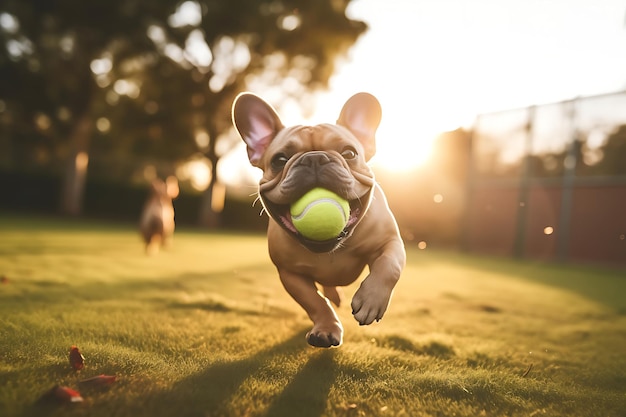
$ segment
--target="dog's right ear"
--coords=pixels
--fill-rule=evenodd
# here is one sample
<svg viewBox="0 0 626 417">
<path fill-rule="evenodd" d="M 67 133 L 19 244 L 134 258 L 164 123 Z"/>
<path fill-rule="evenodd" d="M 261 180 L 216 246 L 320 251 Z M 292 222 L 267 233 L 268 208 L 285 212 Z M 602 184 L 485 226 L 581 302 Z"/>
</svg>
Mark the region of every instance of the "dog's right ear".
<svg viewBox="0 0 626 417">
<path fill-rule="evenodd" d="M 336 123 L 345 127 L 353 133 L 363 146 L 365 151 L 365 158 L 368 162 L 374 156 L 376 149 L 375 133 L 381 121 L 382 115 L 381 105 L 377 99 L 372 95 L 368 93 L 357 93 L 350 98 L 344 105 Z"/>
<path fill-rule="evenodd" d="M 283 125 L 275 110 L 261 98 L 251 93 L 241 93 L 236 98 L 233 104 L 232 111 L 233 124 L 246 144 L 247 146 L 248 157 L 252 165 L 257 167 L 262 168 L 261 160 L 264 153 L 271 141 L 279 131 L 283 129 Z"/>
<path fill-rule="evenodd" d="M 167 196 L 171 198 L 172 199 L 176 199 L 174 198 L 178 197 L 180 191 L 177 177 L 173 176 L 168 176 L 165 181 L 166 186 L 166 190 Z"/>
</svg>

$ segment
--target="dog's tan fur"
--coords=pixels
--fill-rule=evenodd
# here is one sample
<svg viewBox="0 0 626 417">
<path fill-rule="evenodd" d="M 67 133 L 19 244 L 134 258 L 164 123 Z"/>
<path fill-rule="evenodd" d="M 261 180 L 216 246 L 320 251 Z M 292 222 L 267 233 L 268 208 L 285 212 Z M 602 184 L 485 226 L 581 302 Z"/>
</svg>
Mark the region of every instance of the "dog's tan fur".
<svg viewBox="0 0 626 417">
<path fill-rule="evenodd" d="M 174 210 L 172 200 L 178 196 L 179 190 L 178 183 L 175 177 L 167 177 L 166 181 L 159 179 L 155 179 L 151 185 L 151 191 L 142 211 L 139 224 L 140 232 L 144 240 L 145 244 L 146 253 L 151 254 L 157 252 L 161 246 L 166 246 L 170 244 L 172 239 L 175 227 Z"/>
<path fill-rule="evenodd" d="M 347 101 L 342 110 L 336 125 L 326 124 L 285 128 L 273 108 L 255 95 L 247 93 L 239 95 L 233 105 L 233 122 L 247 145 L 250 162 L 264 171 L 259 186 L 259 196 L 270 217 L 267 236 L 270 258 L 277 268 L 283 286 L 307 313 L 313 322 L 313 329 L 306 334 L 309 344 L 320 347 L 339 346 L 343 341 L 343 327 L 329 301 L 340 305 L 339 287 L 349 285 L 359 277 L 365 266 L 369 266 L 369 273 L 355 294 L 351 303 L 354 317 L 362 325 L 368 325 L 382 318 L 387 308 L 395 286 L 405 265 L 405 251 L 395 220 L 367 162 L 375 153 L 375 133 L 381 118 L 380 105 L 374 97 L 365 93 L 357 94 Z M 331 242 L 310 242 L 297 234 L 284 209 L 314 186 L 328 188 L 351 202 L 352 215 L 344 234 Z M 319 293 L 318 286 L 322 286 L 324 297 Z"/>
</svg>

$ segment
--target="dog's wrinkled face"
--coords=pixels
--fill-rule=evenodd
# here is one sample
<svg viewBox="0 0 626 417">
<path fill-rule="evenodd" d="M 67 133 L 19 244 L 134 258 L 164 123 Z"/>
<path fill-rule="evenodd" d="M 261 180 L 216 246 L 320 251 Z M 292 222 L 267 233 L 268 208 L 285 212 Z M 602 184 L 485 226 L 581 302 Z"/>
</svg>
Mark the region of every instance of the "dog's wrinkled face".
<svg viewBox="0 0 626 417">
<path fill-rule="evenodd" d="M 259 196 L 266 211 L 287 233 L 313 252 L 329 252 L 340 246 L 352 233 L 365 214 L 369 206 L 375 181 L 367 162 L 375 152 L 374 133 L 380 121 L 380 106 L 375 98 L 369 94 L 361 93 L 352 97 L 344 106 L 336 125 L 325 124 L 284 128 L 279 118 L 271 107 L 261 99 L 251 94 L 240 95 L 233 105 L 233 117 L 235 125 L 247 145 L 250 162 L 264 171 L 259 186 Z M 344 230 L 337 238 L 322 242 L 306 239 L 297 231 L 291 220 L 290 205 L 315 186 L 329 189 L 350 202 L 350 217 Z"/>
<path fill-rule="evenodd" d="M 264 160 L 264 174 L 259 187 L 259 196 L 268 214 L 289 233 L 314 252 L 324 252 L 332 250 L 351 234 L 369 206 L 374 179 L 371 171 L 366 164 L 363 147 L 356 141 L 351 133 L 341 126 L 325 125 L 319 125 L 311 127 L 298 126 L 282 130 L 266 151 L 267 156 Z M 292 222 L 289 210 L 291 204 L 315 186 L 329 189 L 350 202 L 350 216 L 344 231 L 335 239 L 321 242 L 308 240 L 298 233 Z"/>
</svg>

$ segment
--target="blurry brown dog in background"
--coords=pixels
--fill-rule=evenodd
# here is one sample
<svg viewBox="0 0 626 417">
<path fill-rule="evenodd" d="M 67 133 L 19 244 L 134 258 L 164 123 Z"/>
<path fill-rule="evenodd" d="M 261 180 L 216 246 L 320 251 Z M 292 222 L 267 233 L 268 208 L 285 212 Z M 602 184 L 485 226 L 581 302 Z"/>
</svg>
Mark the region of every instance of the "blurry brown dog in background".
<svg viewBox="0 0 626 417">
<path fill-rule="evenodd" d="M 160 179 L 155 179 L 151 185 L 151 191 L 143 209 L 140 220 L 140 231 L 145 243 L 145 247 L 146 253 L 150 254 L 158 252 L 159 248 L 171 244 L 172 239 L 175 227 L 174 210 L 172 200 L 178 196 L 179 192 L 178 182 L 175 176 L 170 176 L 164 181 Z"/>
</svg>

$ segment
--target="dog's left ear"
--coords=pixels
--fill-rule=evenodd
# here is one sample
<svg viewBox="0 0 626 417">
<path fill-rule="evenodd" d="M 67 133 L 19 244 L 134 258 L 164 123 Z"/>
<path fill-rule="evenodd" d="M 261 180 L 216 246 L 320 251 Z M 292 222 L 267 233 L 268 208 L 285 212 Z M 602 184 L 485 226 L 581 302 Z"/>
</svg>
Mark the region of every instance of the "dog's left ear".
<svg viewBox="0 0 626 417">
<path fill-rule="evenodd" d="M 233 123 L 247 146 L 248 156 L 251 164 L 256 167 L 263 168 L 261 161 L 262 157 L 271 141 L 279 131 L 283 129 L 283 125 L 275 110 L 261 98 L 251 93 L 243 93 L 238 95 L 233 104 L 232 111 L 232 117 Z"/>
<path fill-rule="evenodd" d="M 337 124 L 345 127 L 352 132 L 361 143 L 365 150 L 365 159 L 368 160 L 373 157 L 376 151 L 375 134 L 382 117 L 382 110 L 379 101 L 372 95 L 368 93 L 358 93 L 353 96 L 344 104 L 337 122 Z"/>
</svg>

